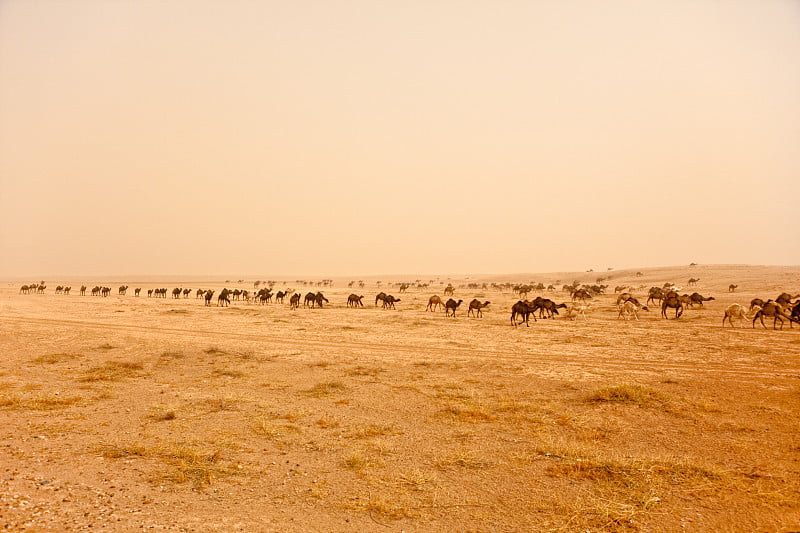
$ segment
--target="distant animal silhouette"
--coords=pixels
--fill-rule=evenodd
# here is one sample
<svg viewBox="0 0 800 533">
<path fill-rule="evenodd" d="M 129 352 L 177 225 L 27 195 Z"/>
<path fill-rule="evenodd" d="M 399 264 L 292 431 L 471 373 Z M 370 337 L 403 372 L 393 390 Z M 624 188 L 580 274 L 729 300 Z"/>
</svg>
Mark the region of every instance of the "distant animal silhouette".
<svg viewBox="0 0 800 533">
<path fill-rule="evenodd" d="M 213 299 L 214 290 L 206 290 L 204 293 L 205 306 L 209 306 L 211 305 L 212 297 Z"/>
<path fill-rule="evenodd" d="M 453 284 L 448 284 L 448 285 L 444 290 L 445 297 L 446 296 L 452 296 L 454 293 L 455 288 L 451 285 Z"/>
<path fill-rule="evenodd" d="M 684 308 L 683 304 L 680 300 L 679 296 L 674 291 L 670 291 L 662 300 L 661 309 L 661 313 L 663 318 L 667 319 L 667 308 L 675 309 L 675 319 L 678 319 L 683 313 Z"/>
<path fill-rule="evenodd" d="M 294 293 L 290 298 L 290 309 L 295 309 L 299 308 L 300 300 L 301 297 L 300 293 Z"/>
<path fill-rule="evenodd" d="M 135 297 L 139 297 L 140 296 L 141 288 L 135 288 L 134 293 Z"/>
<path fill-rule="evenodd" d="M 690 278 L 688 281 L 688 286 L 696 286 L 697 282 L 701 280 L 698 278 Z"/>
<path fill-rule="evenodd" d="M 734 284 L 730 284 L 728 288 L 729 292 L 735 292 L 735 289 L 738 288 L 738 285 Z"/>
<path fill-rule="evenodd" d="M 704 307 L 703 302 L 715 300 L 715 297 L 704 297 L 698 293 L 695 292 L 690 295 L 690 298 L 692 305 L 698 304 L 700 307 Z"/>
<path fill-rule="evenodd" d="M 218 296 L 218 306 L 222 306 L 226 307 L 230 305 L 230 300 L 229 296 L 232 292 L 232 291 L 224 287 Z"/>
</svg>

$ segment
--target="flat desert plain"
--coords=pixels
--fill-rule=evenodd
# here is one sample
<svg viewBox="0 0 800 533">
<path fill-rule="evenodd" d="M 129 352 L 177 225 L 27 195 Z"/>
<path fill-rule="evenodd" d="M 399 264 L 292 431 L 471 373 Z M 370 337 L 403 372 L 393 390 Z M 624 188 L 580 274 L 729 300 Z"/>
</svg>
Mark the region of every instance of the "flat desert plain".
<svg viewBox="0 0 800 533">
<path fill-rule="evenodd" d="M 702 266 L 683 267 L 604 272 L 436 278 L 427 289 L 413 288 L 402 294 L 388 284 L 416 277 L 367 279 L 364 289 L 349 289 L 345 278 L 322 290 L 331 303 L 320 309 L 234 302 L 229 308 L 205 307 L 200 299 L 146 298 L 149 287 L 248 288 L 253 284 L 195 280 L 48 280 L 46 294 L 20 295 L 18 282 L 0 284 L 0 529 L 15 531 L 305 531 L 312 532 L 704 531 L 800 531 L 800 328 L 721 327 L 725 306 L 800 291 L 800 267 Z M 553 319 L 512 327 L 509 308 L 518 298 L 512 291 L 466 289 L 466 283 L 594 282 L 597 276 L 610 276 L 611 294 L 594 298 L 586 320 Z M 666 282 L 716 298 L 674 320 L 663 320 L 658 309 L 642 312 L 638 321 L 618 320 L 612 287 L 631 284 L 643 301 L 648 287 Z M 467 317 L 464 303 L 455 318 L 424 311 L 429 297 L 451 282 L 457 299 L 491 300 L 482 318 Z M 380 289 L 402 298 L 395 311 L 373 307 Z M 112 287 L 110 298 L 78 295 L 80 283 Z M 344 303 L 351 292 L 365 295 L 365 308 L 350 309 Z M 313 290 L 294 281 L 279 281 L 274 289 Z M 73 286 L 69 296 L 53 294 L 58 283 Z M 570 298 L 561 290 L 545 294 L 560 303 Z M 122 282 L 131 286 L 126 296 L 116 294 Z M 689 277 L 701 278 L 696 287 L 685 286 Z"/>
</svg>

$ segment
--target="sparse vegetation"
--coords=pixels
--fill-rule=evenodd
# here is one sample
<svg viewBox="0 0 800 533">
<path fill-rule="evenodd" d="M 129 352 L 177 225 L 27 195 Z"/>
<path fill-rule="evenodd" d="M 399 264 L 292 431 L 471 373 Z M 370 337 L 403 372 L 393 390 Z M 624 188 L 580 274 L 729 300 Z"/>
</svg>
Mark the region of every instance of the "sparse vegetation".
<svg viewBox="0 0 800 533">
<path fill-rule="evenodd" d="M 651 389 L 638 385 L 625 384 L 625 385 L 612 386 L 600 389 L 588 396 L 587 401 L 597 403 L 619 403 L 637 405 L 643 407 L 650 407 L 666 404 L 669 400 L 667 396 Z"/>
<path fill-rule="evenodd" d="M 142 362 L 116 361 L 108 361 L 104 364 L 92 367 L 78 380 L 82 382 L 115 381 L 127 378 L 133 378 L 140 377 L 144 375 Z"/>
</svg>

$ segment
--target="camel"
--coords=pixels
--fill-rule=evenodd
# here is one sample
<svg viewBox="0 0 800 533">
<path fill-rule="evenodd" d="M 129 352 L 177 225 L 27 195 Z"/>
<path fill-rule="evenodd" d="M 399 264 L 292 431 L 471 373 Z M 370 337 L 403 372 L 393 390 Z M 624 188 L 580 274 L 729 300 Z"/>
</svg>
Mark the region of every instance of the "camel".
<svg viewBox="0 0 800 533">
<path fill-rule="evenodd" d="M 649 290 L 648 299 L 645 301 L 648 306 L 651 302 L 656 303 L 656 301 L 660 303 L 664 297 L 664 291 L 659 287 L 651 287 Z"/>
<path fill-rule="evenodd" d="M 440 305 L 444 309 L 444 303 L 438 295 L 434 295 L 429 298 L 428 304 L 425 311 L 431 310 L 429 311 L 435 312 Z"/>
<path fill-rule="evenodd" d="M 213 299 L 214 290 L 205 290 L 204 293 L 205 306 L 209 306 L 211 305 L 212 297 Z"/>
<path fill-rule="evenodd" d="M 474 299 L 469 303 L 468 316 L 472 314 L 478 317 L 482 317 L 482 308 L 487 307 L 490 303 L 488 300 L 483 303 L 476 299 Z"/>
<path fill-rule="evenodd" d="M 183 290 L 183 296 L 184 298 L 188 298 L 191 292 L 191 289 L 187 288 Z"/>
<path fill-rule="evenodd" d="M 80 289 L 80 294 L 81 296 L 85 296 L 85 295 L 87 288 L 85 285 L 82 285 Z"/>
<path fill-rule="evenodd" d="M 748 310 L 743 306 L 737 303 L 735 303 L 728 306 L 725 310 L 722 322 L 722 327 L 724 328 L 726 320 L 730 323 L 731 327 L 734 327 L 732 320 L 734 318 L 739 319 L 741 327 L 744 327 L 745 321 L 749 319 L 747 315 Z M 756 312 L 761 311 L 761 307 L 756 306 Z"/>
<path fill-rule="evenodd" d="M 586 311 L 590 309 L 590 305 L 580 305 L 580 306 L 573 304 L 567 308 L 564 318 L 572 320 L 576 320 L 577 318 L 582 317 L 585 321 L 587 318 Z"/>
<path fill-rule="evenodd" d="M 632 318 L 638 321 L 638 311 L 639 307 L 633 301 L 629 300 L 622 303 L 619 307 L 619 311 L 618 318 L 624 318 L 625 320 L 629 320 Z M 644 306 L 642 309 L 647 310 Z"/>
<path fill-rule="evenodd" d="M 521 317 L 523 322 L 529 327 L 529 318 L 533 313 L 533 308 L 530 302 L 520 300 L 512 306 L 511 321 L 512 325 L 517 326 L 518 324 L 517 319 L 516 321 L 517 316 Z M 533 316 L 535 322 L 537 321 L 535 316 Z"/>
<path fill-rule="evenodd" d="M 784 292 L 778 296 L 774 301 L 782 306 L 789 306 L 792 302 L 793 299 L 800 298 L 800 295 L 794 296 L 788 293 Z"/>
<path fill-rule="evenodd" d="M 444 290 L 445 297 L 446 296 L 453 296 L 454 294 L 454 286 L 453 288 L 452 284 L 448 284 L 448 285 Z"/>
<path fill-rule="evenodd" d="M 19 294 L 29 294 L 30 291 L 30 287 L 27 285 L 22 285 L 20 289 Z"/>
<path fill-rule="evenodd" d="M 280 303 L 283 304 L 286 293 L 285 291 L 278 291 L 275 295 L 275 297 L 276 303 Z"/>
<path fill-rule="evenodd" d="M 738 285 L 734 284 L 730 284 L 728 288 L 729 292 L 735 292 L 735 289 L 738 288 Z"/>
<path fill-rule="evenodd" d="M 364 296 L 362 295 L 360 296 L 353 293 L 348 296 L 347 307 L 352 307 L 354 308 L 359 307 L 363 307 L 363 303 L 362 301 Z"/>
<path fill-rule="evenodd" d="M 71 286 L 66 286 L 68 287 L 64 287 L 63 292 L 63 294 L 68 295 L 70 295 L 69 294 L 71 290 Z"/>
<path fill-rule="evenodd" d="M 384 299 L 383 307 L 389 309 L 396 309 L 395 307 L 395 303 L 401 301 L 401 299 L 399 298 L 395 298 L 394 296 L 390 295 L 386 295 Z"/>
<path fill-rule="evenodd" d="M 140 296 L 141 288 L 135 288 L 134 293 L 135 297 L 139 297 Z"/>
<path fill-rule="evenodd" d="M 201 289 L 197 289 L 195 295 L 196 293 L 196 299 L 203 297 L 205 290 Z"/>
<path fill-rule="evenodd" d="M 128 286 L 126 285 L 124 285 L 119 287 L 118 292 L 119 295 L 126 295 L 126 293 Z"/>
<path fill-rule="evenodd" d="M 323 306 L 323 301 L 327 303 L 330 301 L 326 298 L 325 298 L 322 292 L 317 292 L 314 296 L 314 303 L 317 307 L 322 308 Z M 313 303 L 311 307 L 314 307 Z"/>
<path fill-rule="evenodd" d="M 180 298 L 180 293 L 181 295 L 182 289 L 180 288 L 175 288 L 172 292 L 172 296 L 175 300 L 176 299 Z M 224 289 L 223 292 L 224 292 L 228 289 Z M 226 296 L 227 298 L 227 294 L 226 292 Z"/>
<path fill-rule="evenodd" d="M 405 283 L 401 283 L 403 284 L 400 284 L 399 291 L 401 293 L 405 293 L 408 288 L 409 288 L 409 284 Z"/>
<path fill-rule="evenodd" d="M 756 307 L 763 308 L 766 302 L 763 300 L 759 298 L 755 298 L 751 300 L 749 310 L 751 311 Z"/>
<path fill-rule="evenodd" d="M 313 307 L 316 300 L 316 294 L 312 292 L 309 292 L 305 295 L 304 300 L 304 304 L 303 302 L 304 307 Z"/>
<path fill-rule="evenodd" d="M 227 288 L 223 288 L 218 297 L 218 306 L 224 306 L 226 307 L 230 305 L 230 300 L 229 295 L 233 292 Z"/>
<path fill-rule="evenodd" d="M 464 300 L 458 300 L 457 303 L 454 299 L 450 298 L 445 304 L 446 316 L 450 316 L 455 317 L 457 308 L 458 308 Z"/>
<path fill-rule="evenodd" d="M 377 307 L 379 301 L 381 301 L 383 305 L 384 308 L 385 306 L 385 300 L 387 295 L 383 292 L 381 292 L 376 295 L 375 302 L 375 307 Z"/>
<path fill-rule="evenodd" d="M 153 289 L 148 289 L 147 293 L 147 297 L 150 298 L 152 297 L 153 293 Z"/>
<path fill-rule="evenodd" d="M 37 288 L 37 294 L 43 294 L 46 288 L 46 285 L 39 285 Z"/>
<path fill-rule="evenodd" d="M 696 286 L 697 282 L 701 280 L 698 278 L 690 278 L 688 281 L 688 286 Z"/>
<path fill-rule="evenodd" d="M 591 299 L 592 297 L 591 293 L 585 289 L 578 289 L 573 292 L 571 296 L 572 296 L 572 301 L 581 300 L 585 304 L 587 298 Z"/>
<path fill-rule="evenodd" d="M 299 308 L 300 300 L 300 293 L 294 293 L 290 298 L 290 309 L 295 309 Z"/>
<path fill-rule="evenodd" d="M 627 288 L 627 286 L 616 286 L 614 289 L 615 294 L 620 292 L 624 292 Z"/>
<path fill-rule="evenodd" d="M 668 319 L 666 310 L 669 308 L 675 308 L 675 319 L 678 319 L 683 313 L 684 308 L 682 303 L 679 297 L 675 291 L 671 291 L 665 295 L 662 301 L 661 307 L 662 311 L 661 313 L 663 318 Z"/>
<path fill-rule="evenodd" d="M 696 291 L 690 295 L 691 305 L 698 304 L 702 307 L 704 307 L 703 302 L 706 301 L 711 301 L 716 299 L 713 297 L 704 297 L 698 293 Z"/>
<path fill-rule="evenodd" d="M 55 290 L 55 294 L 61 294 L 63 290 L 63 286 L 59 286 L 61 285 L 57 286 Z"/>
<path fill-rule="evenodd" d="M 764 323 L 764 317 L 773 318 L 773 329 L 777 330 L 777 321 L 780 320 L 782 329 L 785 320 L 789 320 L 790 324 L 795 320 L 790 315 L 786 315 L 781 305 L 775 301 L 769 300 L 771 301 L 766 302 L 763 307 L 755 312 L 752 323 L 754 329 L 756 320 L 760 319 L 762 325 L 766 330 L 766 326 Z"/>
</svg>

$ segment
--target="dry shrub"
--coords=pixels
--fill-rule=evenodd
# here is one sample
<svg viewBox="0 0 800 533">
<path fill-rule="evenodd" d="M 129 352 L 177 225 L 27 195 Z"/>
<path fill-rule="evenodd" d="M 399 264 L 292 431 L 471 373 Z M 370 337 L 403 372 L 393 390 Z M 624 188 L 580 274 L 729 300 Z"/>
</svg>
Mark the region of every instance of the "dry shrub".
<svg viewBox="0 0 800 533">
<path fill-rule="evenodd" d="M 600 389 L 587 397 L 587 401 L 596 403 L 605 402 L 619 403 L 636 405 L 646 407 L 662 405 L 668 402 L 668 398 L 664 395 L 658 392 L 639 385 L 624 384 Z"/>
<path fill-rule="evenodd" d="M 350 470 L 359 471 L 363 470 L 372 464 L 370 460 L 366 455 L 361 452 L 356 451 L 342 458 L 342 462 L 343 466 Z"/>
<path fill-rule="evenodd" d="M 473 452 L 465 450 L 453 453 L 437 461 L 436 466 L 441 469 L 448 469 L 453 467 L 457 467 L 475 469 L 483 469 L 491 466 L 491 461 L 477 457 Z"/>
<path fill-rule="evenodd" d="M 373 513 L 387 519 L 398 520 L 413 517 L 409 510 L 409 509 L 397 503 L 393 502 L 382 496 L 374 496 L 376 497 L 371 497 L 365 505 L 365 510 L 371 514 Z"/>
<path fill-rule="evenodd" d="M 481 405 L 466 405 L 452 404 L 443 410 L 444 414 L 457 421 L 474 423 L 481 422 L 493 422 L 497 417 L 485 407 Z"/>
<path fill-rule="evenodd" d="M 377 377 L 379 373 L 384 372 L 386 370 L 378 367 L 372 367 L 358 366 L 348 370 L 345 373 L 346 376 L 364 376 Z"/>
<path fill-rule="evenodd" d="M 52 364 L 59 363 L 65 361 L 74 359 L 80 357 L 84 355 L 78 354 L 57 353 L 59 354 L 48 354 L 40 356 L 32 360 L 32 361 L 36 363 L 47 364 Z"/>
<path fill-rule="evenodd" d="M 310 389 L 301 391 L 310 396 L 319 398 L 346 391 L 347 387 L 343 383 L 336 381 L 332 382 L 327 382 L 319 383 Z"/>
<path fill-rule="evenodd" d="M 174 420 L 176 417 L 176 413 L 173 409 L 157 407 L 154 412 L 147 415 L 147 418 L 155 422 Z"/>
<path fill-rule="evenodd" d="M 216 346 L 212 346 L 208 348 L 203 352 L 209 355 L 223 355 L 228 353 Z"/>
<path fill-rule="evenodd" d="M 168 470 L 150 478 L 154 482 L 171 481 L 177 483 L 191 482 L 196 486 L 211 484 L 217 479 L 234 475 L 239 472 L 239 468 L 222 463 L 220 451 L 203 451 L 189 445 L 181 443 L 162 447 L 149 447 L 139 444 L 113 445 L 98 445 L 97 450 L 103 457 L 113 459 L 126 458 L 134 456 L 158 459 L 169 466 Z"/>
<path fill-rule="evenodd" d="M 77 404 L 83 400 L 78 396 L 61 396 L 58 394 L 46 394 L 30 396 L 26 396 L 15 394 L 5 394 L 0 396 L 0 408 L 15 409 L 24 409 L 42 411 L 47 411 L 65 408 Z"/>
<path fill-rule="evenodd" d="M 290 433 L 300 433 L 302 429 L 298 426 L 293 424 L 274 424 L 271 420 L 264 416 L 259 416 L 253 420 L 250 426 L 253 432 L 260 436 L 273 440 L 278 440 Z"/>
<path fill-rule="evenodd" d="M 362 439 L 388 435 L 398 435 L 404 432 L 396 429 L 390 425 L 385 425 L 371 424 L 366 426 L 360 426 L 353 430 L 350 437 L 358 439 Z"/>
<path fill-rule="evenodd" d="M 218 377 L 223 377 L 240 378 L 244 376 L 244 373 L 236 370 L 228 369 L 214 369 L 211 376 Z"/>
<path fill-rule="evenodd" d="M 415 469 L 405 474 L 401 474 L 398 478 L 398 483 L 401 485 L 416 491 L 421 491 L 429 489 L 433 485 L 435 485 L 438 478 L 434 473 L 426 473 L 418 469 Z"/>
<path fill-rule="evenodd" d="M 130 362 L 108 361 L 102 365 L 96 366 L 89 369 L 84 376 L 78 380 L 82 382 L 115 381 L 127 378 L 133 378 L 145 375 L 142 362 Z"/>
<path fill-rule="evenodd" d="M 335 428 L 340 427 L 340 423 L 333 419 L 326 416 L 321 417 L 323 418 L 318 419 L 315 423 L 320 427 L 324 429 Z"/>
</svg>

